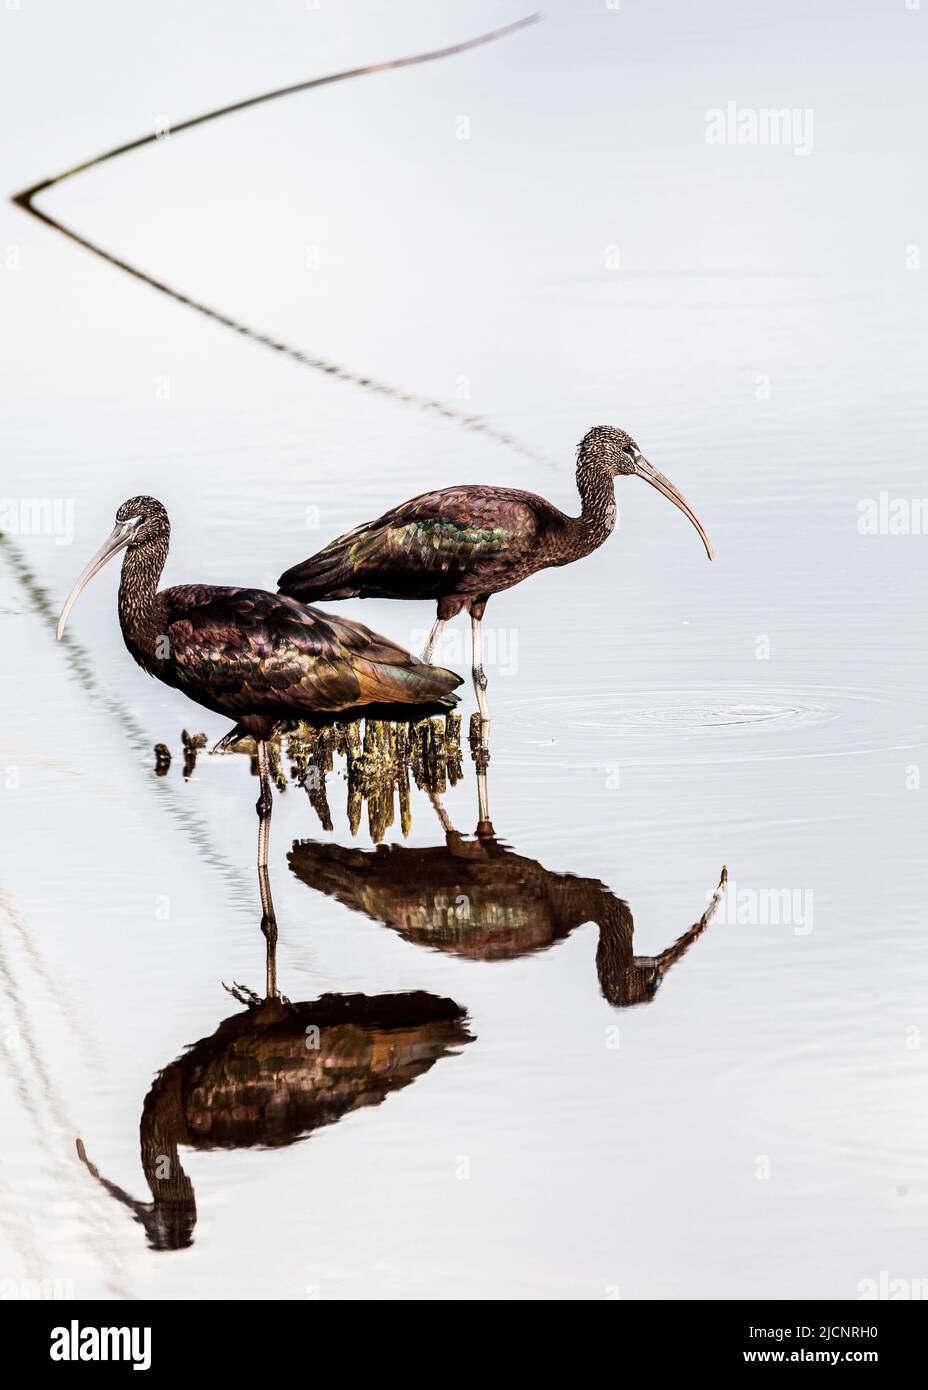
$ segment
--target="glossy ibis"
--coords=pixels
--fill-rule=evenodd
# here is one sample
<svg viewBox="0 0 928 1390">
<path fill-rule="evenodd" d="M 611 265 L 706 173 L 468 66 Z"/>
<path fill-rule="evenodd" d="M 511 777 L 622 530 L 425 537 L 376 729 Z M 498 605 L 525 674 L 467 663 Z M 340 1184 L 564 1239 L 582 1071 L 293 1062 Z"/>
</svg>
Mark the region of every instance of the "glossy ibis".
<svg viewBox="0 0 928 1390">
<path fill-rule="evenodd" d="M 427 710 L 454 704 L 451 692 L 462 680 L 455 673 L 427 665 L 359 623 L 337 619 L 284 596 L 250 588 L 189 585 L 157 590 L 169 550 L 170 522 L 161 502 L 141 495 L 124 502 L 117 512 L 115 529 L 78 578 L 62 610 L 56 633 L 60 640 L 71 609 L 88 581 L 118 552 L 125 550 L 118 600 L 119 619 L 126 646 L 140 667 L 206 708 L 234 719 L 237 725 L 222 742 L 249 734 L 255 739 L 260 780 L 258 866 L 265 871 L 272 799 L 267 740 L 294 721 L 327 722 L 340 718 L 408 716 L 412 705 Z M 274 920 L 266 872 L 260 878 L 265 917 Z"/>
<path fill-rule="evenodd" d="M 436 599 L 438 614 L 422 656 L 428 661 L 445 622 L 465 609 L 470 613 L 472 632 L 472 674 L 485 740 L 489 718 L 483 662 L 481 623 L 489 598 L 544 568 L 566 565 L 591 553 L 605 541 L 616 524 L 615 476 L 632 475 L 643 478 L 680 508 L 697 529 L 710 559 L 714 553 L 704 528 L 680 492 L 643 457 L 631 436 L 616 428 L 601 426 L 589 429 L 577 449 L 576 481 L 582 504 L 580 516 L 568 516 L 545 499 L 527 491 L 494 486 L 460 485 L 422 494 L 338 538 L 315 555 L 286 571 L 279 580 L 280 592 L 304 602 L 350 598 Z"/>
</svg>

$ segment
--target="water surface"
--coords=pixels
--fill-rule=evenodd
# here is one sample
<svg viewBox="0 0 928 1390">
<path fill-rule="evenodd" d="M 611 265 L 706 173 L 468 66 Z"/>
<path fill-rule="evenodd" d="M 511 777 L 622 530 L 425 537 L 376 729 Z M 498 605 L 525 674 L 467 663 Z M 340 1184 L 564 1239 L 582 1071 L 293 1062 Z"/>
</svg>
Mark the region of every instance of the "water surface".
<svg viewBox="0 0 928 1390">
<path fill-rule="evenodd" d="M 18 252 L 3 280 L 6 494 L 73 500 L 73 537 L 7 534 L 0 549 L 2 799 L 0 1273 L 61 1283 L 83 1297 L 856 1297 L 862 1278 L 924 1276 L 925 1088 L 924 536 L 860 534 L 861 500 L 923 493 L 925 287 L 904 256 L 927 212 L 914 168 L 925 43 L 917 14 L 787 4 L 762 19 L 722 4 L 662 15 L 564 4 L 530 32 L 464 58 L 310 93 L 173 138 L 49 190 L 46 207 L 115 253 L 271 335 L 489 422 L 523 449 L 276 355 L 157 295 L 5 204 L 0 241 Z M 352 836 L 343 776 L 329 774 L 331 832 L 295 784 L 276 798 L 271 842 L 280 988 L 289 1002 L 261 1015 L 265 960 L 254 871 L 256 789 L 247 758 L 201 756 L 185 781 L 180 729 L 221 737 L 225 723 L 144 677 L 121 646 L 112 573 L 95 580 L 56 646 L 52 617 L 125 496 L 154 492 L 174 521 L 168 580 L 265 584 L 337 532 L 426 487 L 471 480 L 530 487 L 573 509 L 572 451 L 586 427 L 605 421 L 624 426 L 700 512 L 717 550 L 713 566 L 682 516 L 635 479 L 619 483 L 620 529 L 597 555 L 496 598 L 488 607 L 493 844 L 480 840 L 473 762 L 441 797 L 447 825 L 415 786 L 407 836 L 397 816 L 379 849 L 364 818 Z M 487 3 L 443 15 L 429 8 L 230 12 L 219 53 L 209 18 L 169 5 L 142 45 L 115 5 L 99 0 L 75 13 L 6 15 L 18 137 L 3 166 L 9 193 L 154 124 L 292 80 L 442 43 L 508 19 Z M 815 107 L 814 151 L 708 147 L 703 113 L 729 100 Z M 238 1110 L 238 1068 L 288 1055 L 297 1123 L 274 1134 Z M 428 606 L 371 602 L 340 609 L 411 644 L 431 625 Z M 184 1175 L 172 1221 L 148 1209 L 151 1156 L 175 1142 Z M 658 978 L 654 962 L 700 919 L 725 864 L 731 879 L 719 912 Z M 333 1052 L 300 1051 L 300 1034 L 322 1011 Z M 463 669 L 468 649 L 456 623 L 440 656 Z M 183 1082 L 193 1099 L 179 1131 L 175 1091 Z M 155 774 L 156 742 L 175 754 L 166 776 Z"/>
</svg>

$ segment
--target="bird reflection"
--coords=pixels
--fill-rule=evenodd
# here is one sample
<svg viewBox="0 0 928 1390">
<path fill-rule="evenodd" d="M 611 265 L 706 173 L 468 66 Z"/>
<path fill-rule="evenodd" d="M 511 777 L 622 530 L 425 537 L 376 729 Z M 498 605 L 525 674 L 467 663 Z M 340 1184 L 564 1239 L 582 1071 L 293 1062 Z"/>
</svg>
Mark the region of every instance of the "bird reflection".
<svg viewBox="0 0 928 1390">
<path fill-rule="evenodd" d="M 262 998 L 236 985 L 230 991 L 249 1007 L 222 1022 L 210 1037 L 200 1040 L 159 1073 L 144 1100 L 140 1128 L 141 1164 L 152 1200 L 140 1201 L 106 1178 L 89 1159 L 82 1141 L 77 1141 L 78 1154 L 93 1177 L 143 1225 L 150 1247 L 161 1252 L 191 1246 L 197 1218 L 195 1192 L 179 1158 L 179 1147 L 198 1149 L 282 1148 L 363 1107 L 377 1105 L 472 1040 L 464 1010 L 452 1000 L 421 992 L 372 996 L 327 994 L 311 1002 L 293 1003 L 276 993 L 276 950 L 268 938 L 267 996 Z"/>
<path fill-rule="evenodd" d="M 486 767 L 478 768 L 480 818 L 474 838 L 455 831 L 437 795 L 432 798 L 444 830 L 444 842 L 423 848 L 397 844 L 377 845 L 371 850 L 309 840 L 295 841 L 287 858 L 292 871 L 303 883 L 399 933 L 405 940 L 472 960 L 489 961 L 510 960 L 546 949 L 586 922 L 595 922 L 599 929 L 596 965 L 601 992 L 609 1003 L 617 1008 L 651 1001 L 669 970 L 709 926 L 727 882 L 726 868 L 702 916 L 656 956 L 635 955 L 633 944 L 634 923 L 629 905 L 597 880 L 549 870 L 535 860 L 519 854 L 496 836 L 489 818 Z"/>
</svg>

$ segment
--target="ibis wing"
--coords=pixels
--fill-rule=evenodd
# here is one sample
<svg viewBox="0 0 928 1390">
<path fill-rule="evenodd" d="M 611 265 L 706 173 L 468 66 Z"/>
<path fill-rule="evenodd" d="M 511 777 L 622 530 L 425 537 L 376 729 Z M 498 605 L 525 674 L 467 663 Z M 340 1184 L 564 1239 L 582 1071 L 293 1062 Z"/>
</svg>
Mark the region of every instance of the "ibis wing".
<svg viewBox="0 0 928 1390">
<path fill-rule="evenodd" d="M 548 505 L 529 494 L 503 489 L 461 487 L 425 494 L 402 504 L 375 521 L 360 526 L 329 544 L 319 553 L 280 576 L 280 590 L 306 600 L 358 596 L 427 597 L 447 592 L 460 580 L 499 568 L 516 570 L 523 556 L 532 553 L 539 533 L 539 506 Z"/>
<path fill-rule="evenodd" d="M 258 590 L 194 587 L 169 590 L 165 596 L 171 603 L 166 633 L 176 684 L 203 703 L 211 702 L 233 716 L 283 706 L 333 710 L 356 703 L 361 687 L 351 661 L 331 629 L 307 610 Z"/>
<path fill-rule="evenodd" d="M 368 703 L 418 703 L 441 697 L 461 682 L 453 673 L 419 664 L 408 652 L 357 623 L 334 619 L 285 597 L 257 590 L 191 586 L 167 590 L 163 596 L 169 610 L 165 633 L 175 685 L 200 702 L 235 717 L 251 713 L 332 712 Z"/>
</svg>

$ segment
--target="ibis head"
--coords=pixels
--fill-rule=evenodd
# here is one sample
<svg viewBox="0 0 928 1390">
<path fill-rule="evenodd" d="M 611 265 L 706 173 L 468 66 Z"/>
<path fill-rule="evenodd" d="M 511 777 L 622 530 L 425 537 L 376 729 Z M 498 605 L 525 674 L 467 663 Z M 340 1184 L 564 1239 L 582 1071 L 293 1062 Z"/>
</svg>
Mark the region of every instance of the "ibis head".
<svg viewBox="0 0 928 1390">
<path fill-rule="evenodd" d="M 713 551 L 707 533 L 693 510 L 677 488 L 645 458 L 632 437 L 623 430 L 609 426 L 596 426 L 588 431 L 578 446 L 578 466 L 586 465 L 604 469 L 610 476 L 633 475 L 642 478 L 665 496 L 687 516 L 700 535 L 709 559 L 713 559 Z"/>
<path fill-rule="evenodd" d="M 117 510 L 114 529 L 80 574 L 65 603 L 58 622 L 56 633 L 58 640 L 62 637 L 69 614 L 85 586 L 107 562 L 124 549 L 143 546 L 153 541 L 169 541 L 170 526 L 166 510 L 160 502 L 151 497 L 139 496 L 126 501 Z"/>
</svg>

